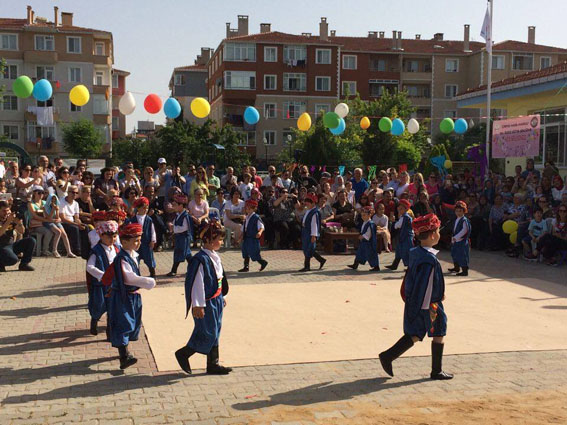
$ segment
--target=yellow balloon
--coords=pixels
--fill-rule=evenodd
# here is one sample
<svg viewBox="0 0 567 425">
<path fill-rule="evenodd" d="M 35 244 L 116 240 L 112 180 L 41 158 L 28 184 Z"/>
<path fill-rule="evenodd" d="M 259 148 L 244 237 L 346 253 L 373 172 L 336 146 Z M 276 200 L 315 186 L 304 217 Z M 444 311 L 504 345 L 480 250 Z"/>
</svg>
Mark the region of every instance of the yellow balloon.
<svg viewBox="0 0 567 425">
<path fill-rule="evenodd" d="M 299 130 L 303 131 L 307 131 L 311 128 L 312 123 L 310 115 L 306 112 L 302 113 L 304 114 L 301 114 L 297 121 L 297 126 Z"/>
<path fill-rule="evenodd" d="M 518 230 L 518 224 L 516 221 L 512 220 L 506 220 L 502 225 L 503 232 L 511 235 Z"/>
<path fill-rule="evenodd" d="M 445 169 L 451 169 L 452 167 L 452 161 L 450 160 L 446 160 L 444 164 Z"/>
<path fill-rule="evenodd" d="M 207 117 L 210 113 L 210 106 L 209 102 L 205 99 L 201 97 L 196 97 L 198 98 L 193 99 L 190 105 L 191 111 L 195 116 L 199 118 L 203 118 Z"/>
<path fill-rule="evenodd" d="M 362 118 L 360 122 L 360 127 L 365 130 L 369 128 L 371 124 L 369 118 L 365 116 L 365 117 Z"/>
<path fill-rule="evenodd" d="M 512 233 L 511 233 L 509 237 L 509 239 L 512 244 L 516 244 L 517 240 L 518 232 L 516 231 Z"/>
<path fill-rule="evenodd" d="M 83 106 L 89 102 L 90 96 L 89 92 L 86 86 L 82 85 L 75 85 L 71 90 L 69 94 L 69 98 L 72 103 L 77 106 Z"/>
</svg>

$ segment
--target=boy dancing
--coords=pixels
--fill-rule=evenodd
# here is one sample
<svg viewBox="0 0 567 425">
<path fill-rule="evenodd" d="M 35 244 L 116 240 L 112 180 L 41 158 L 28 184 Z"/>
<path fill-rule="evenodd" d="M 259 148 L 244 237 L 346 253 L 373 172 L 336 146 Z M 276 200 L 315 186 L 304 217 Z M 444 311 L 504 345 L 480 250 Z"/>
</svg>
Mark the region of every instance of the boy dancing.
<svg viewBox="0 0 567 425">
<path fill-rule="evenodd" d="M 359 264 L 364 265 L 367 261 L 371 267 L 371 271 L 380 271 L 378 254 L 377 249 L 377 233 L 376 224 L 371 220 L 374 213 L 372 207 L 368 206 L 362 209 L 361 214 L 363 221 L 359 238 L 360 244 L 357 250 L 355 260 L 353 264 L 347 266 L 352 269 L 356 270 Z"/>
<path fill-rule="evenodd" d="M 136 210 L 136 215 L 129 220 L 130 223 L 137 223 L 141 225 L 143 230 L 140 247 L 138 251 L 139 258 L 147 265 L 150 273 L 150 277 L 155 278 L 155 271 L 156 263 L 153 250 L 157 240 L 155 228 L 152 220 L 147 215 L 149 207 L 149 199 L 142 196 L 133 203 L 133 206 Z"/>
<path fill-rule="evenodd" d="M 457 201 L 454 210 L 456 217 L 453 233 L 451 249 L 451 255 L 454 263 L 454 267 L 448 270 L 456 273 L 456 276 L 468 276 L 470 252 L 469 241 L 471 230 L 471 223 L 465 215 L 467 212 L 467 206 L 465 202 L 461 201 Z"/>
<path fill-rule="evenodd" d="M 248 272 L 250 259 L 259 262 L 261 266 L 260 271 L 264 270 L 268 264 L 267 260 L 262 259 L 260 252 L 260 240 L 265 228 L 260 216 L 256 213 L 258 206 L 258 202 L 252 199 L 246 200 L 245 207 L 246 219 L 242 226 L 242 236 L 243 240 L 242 247 L 242 255 L 244 259 L 244 267 L 238 271 L 241 272 Z"/>
<path fill-rule="evenodd" d="M 432 357 L 432 367 L 430 378 L 434 380 L 445 380 L 452 379 L 453 375 L 447 373 L 442 370 L 442 360 L 444 344 L 443 340 L 447 330 L 447 319 L 442 302 L 444 298 L 445 285 L 441 266 L 436 256 L 438 251 L 432 248 L 439 242 L 440 237 L 439 228 L 441 223 L 435 214 L 430 214 L 418 218 L 414 221 L 412 226 L 420 242 L 420 246 L 413 248 L 409 256 L 409 266 L 402 284 L 402 297 L 405 303 L 404 310 L 404 336 L 389 349 L 383 352 L 379 356 L 382 367 L 388 375 L 393 376 L 392 362 L 413 346 L 415 342 L 423 340 L 426 334 L 433 339 L 431 347 Z"/>
<path fill-rule="evenodd" d="M 166 275 L 172 277 L 176 276 L 178 267 L 182 263 L 189 260 L 191 257 L 191 249 L 192 236 L 194 232 L 193 222 L 186 209 L 188 199 L 186 195 L 182 194 L 176 194 L 172 203 L 172 208 L 177 214 L 173 224 L 174 238 L 174 260 L 171 271 Z"/>
<path fill-rule="evenodd" d="M 398 242 L 395 251 L 395 258 L 392 264 L 385 267 L 391 270 L 397 270 L 400 261 L 403 261 L 404 266 L 407 267 L 409 263 L 409 254 L 410 250 L 413 246 L 414 233 L 412 229 L 412 217 L 407 213 L 410 209 L 411 205 L 409 201 L 405 199 L 400 199 L 398 206 L 399 220 L 395 223 L 394 228 L 399 230 Z"/>
<path fill-rule="evenodd" d="M 303 272 L 310 271 L 310 262 L 312 257 L 315 257 L 320 264 L 319 269 L 322 269 L 327 260 L 316 252 L 316 242 L 320 235 L 321 219 L 321 215 L 316 205 L 318 200 L 316 195 L 313 193 L 308 193 L 304 200 L 307 210 L 304 215 L 302 223 L 302 234 L 301 232 L 302 249 L 305 257 L 304 266 L 299 272 Z"/>
</svg>

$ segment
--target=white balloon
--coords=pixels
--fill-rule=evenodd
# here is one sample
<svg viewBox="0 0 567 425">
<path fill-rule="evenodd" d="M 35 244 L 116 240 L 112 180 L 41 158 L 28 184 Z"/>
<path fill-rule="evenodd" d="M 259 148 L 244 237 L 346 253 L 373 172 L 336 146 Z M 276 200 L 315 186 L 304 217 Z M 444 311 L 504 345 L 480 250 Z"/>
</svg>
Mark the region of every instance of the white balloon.
<svg viewBox="0 0 567 425">
<path fill-rule="evenodd" d="M 340 104 L 337 104 L 334 111 L 339 117 L 344 118 L 348 115 L 349 111 L 349 108 L 347 104 L 343 103 L 338 103 Z"/>
<path fill-rule="evenodd" d="M 136 107 L 136 102 L 134 97 L 131 92 L 127 91 L 122 97 L 119 102 L 119 111 L 124 115 L 129 115 L 133 113 Z"/>
<path fill-rule="evenodd" d="M 419 130 L 420 127 L 418 122 L 416 119 L 412 118 L 408 121 L 407 129 L 410 134 L 416 134 Z"/>
<path fill-rule="evenodd" d="M 474 127 L 475 123 L 474 123 L 473 119 L 470 119 L 469 124 L 468 122 L 468 127 L 470 128 Z"/>
</svg>

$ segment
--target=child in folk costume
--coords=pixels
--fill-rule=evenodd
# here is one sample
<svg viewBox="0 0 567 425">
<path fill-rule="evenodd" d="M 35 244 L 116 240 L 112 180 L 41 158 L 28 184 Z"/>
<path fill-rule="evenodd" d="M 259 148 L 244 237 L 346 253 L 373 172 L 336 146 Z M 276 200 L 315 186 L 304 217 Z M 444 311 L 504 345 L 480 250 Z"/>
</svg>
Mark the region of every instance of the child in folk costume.
<svg viewBox="0 0 567 425">
<path fill-rule="evenodd" d="M 409 267 L 403 280 L 401 293 L 405 303 L 404 310 L 404 336 L 389 349 L 383 352 L 379 356 L 382 367 L 388 375 L 393 376 L 392 362 L 413 346 L 415 342 L 423 340 L 426 334 L 433 338 L 431 347 L 432 359 L 432 369 L 429 377 L 434 380 L 445 380 L 452 379 L 453 375 L 447 373 L 442 370 L 442 360 L 444 344 L 443 340 L 447 329 L 447 319 L 442 302 L 445 298 L 445 287 L 442 269 L 436 255 L 438 251 L 433 248 L 439 241 L 440 237 L 439 228 L 441 223 L 435 214 L 428 214 L 418 218 L 413 222 L 412 226 L 421 244 L 410 250 Z"/>
<path fill-rule="evenodd" d="M 106 211 L 105 218 L 106 216 L 106 220 L 110 220 L 115 221 L 119 224 L 119 229 L 124 223 L 127 218 L 127 214 L 123 211 L 121 210 L 117 211 L 113 210 L 108 210 L 110 211 Z"/>
<path fill-rule="evenodd" d="M 98 334 L 97 326 L 98 322 L 104 313 L 107 312 L 107 340 L 110 337 L 109 332 L 108 301 L 110 300 L 106 296 L 109 288 L 102 285 L 102 278 L 105 272 L 113 261 L 119 251 L 119 247 L 115 245 L 118 229 L 118 224 L 113 221 L 102 221 L 98 220 L 96 226 L 96 231 L 99 236 L 99 240 L 92 249 L 86 266 L 87 276 L 88 302 L 88 309 L 91 317 L 90 332 L 93 336 Z"/>
<path fill-rule="evenodd" d="M 258 206 L 258 202 L 252 199 L 246 200 L 245 207 L 246 219 L 242 226 L 242 236 L 243 240 L 242 247 L 242 255 L 244 259 L 244 267 L 238 271 L 241 272 L 248 272 L 250 259 L 259 262 L 261 266 L 259 271 L 263 271 L 268 264 L 266 260 L 262 259 L 260 252 L 260 238 L 264 231 L 264 225 L 260 217 L 256 212 Z"/>
<path fill-rule="evenodd" d="M 321 216 L 317 207 L 318 197 L 313 193 L 308 193 L 305 197 L 304 201 L 307 208 L 304 214 L 302 222 L 302 231 L 301 235 L 302 245 L 302 249 L 305 257 L 303 269 L 299 270 L 301 272 L 309 271 L 311 258 L 314 257 L 319 261 L 320 265 L 319 269 L 322 269 L 327 260 L 325 259 L 316 252 L 316 242 L 320 235 L 321 221 Z"/>
<path fill-rule="evenodd" d="M 91 250 L 100 240 L 100 237 L 96 228 L 99 222 L 103 222 L 107 220 L 105 211 L 94 211 L 92 214 L 92 221 L 94 226 L 93 230 L 89 231 L 88 236 L 89 241 Z"/>
<path fill-rule="evenodd" d="M 173 224 L 174 238 L 174 260 L 171 271 L 166 275 L 170 277 L 176 276 L 178 266 L 191 258 L 191 249 L 192 236 L 194 232 L 193 221 L 186 209 L 188 199 L 186 195 L 182 194 L 176 194 L 172 203 L 172 208 L 177 214 Z"/>
<path fill-rule="evenodd" d="M 404 266 L 408 267 L 409 261 L 409 254 L 410 250 L 413 246 L 414 233 L 412 229 L 412 218 L 408 213 L 411 207 L 410 202 L 406 199 L 400 199 L 398 206 L 399 219 L 394 226 L 395 229 L 399 229 L 398 242 L 395 251 L 395 258 L 392 264 L 385 267 L 391 270 L 397 270 L 400 261 L 403 261 Z"/>
<path fill-rule="evenodd" d="M 147 215 L 149 207 L 149 200 L 145 197 L 140 197 L 132 204 L 136 211 L 136 215 L 129 220 L 129 223 L 137 223 L 141 225 L 143 230 L 140 247 L 138 251 L 139 258 L 147 265 L 150 273 L 150 277 L 155 278 L 155 271 L 156 263 L 153 250 L 157 240 L 155 228 L 152 220 Z"/>
<path fill-rule="evenodd" d="M 465 215 L 467 212 L 467 206 L 465 202 L 461 201 L 457 201 L 454 210 L 456 217 L 453 233 L 451 249 L 451 255 L 453 259 L 454 267 L 448 270 L 450 272 L 455 272 L 457 276 L 468 276 L 470 251 L 469 240 L 471 232 L 471 223 Z"/>
<path fill-rule="evenodd" d="M 226 305 L 225 297 L 228 292 L 229 288 L 220 257 L 217 252 L 221 246 L 225 235 L 224 230 L 220 223 L 215 220 L 203 220 L 198 231 L 199 236 L 203 243 L 203 248 L 190 259 L 185 282 L 186 316 L 191 309 L 194 320 L 194 328 L 191 336 L 187 344 L 175 352 L 175 356 L 180 366 L 186 373 L 191 374 L 189 357 L 196 353 L 207 355 L 207 374 L 224 375 L 230 373 L 232 369 L 219 365 L 219 341 L 222 322 L 223 310 Z"/>
<path fill-rule="evenodd" d="M 118 348 L 120 361 L 120 369 L 124 369 L 136 363 L 137 359 L 129 353 L 128 348 L 129 342 L 138 340 L 141 325 L 142 311 L 142 301 L 139 289 L 144 288 L 149 290 L 156 286 L 155 279 L 140 276 L 138 255 L 137 251 L 140 245 L 143 231 L 142 227 L 139 223 L 124 224 L 119 230 L 122 247 L 103 277 L 103 284 L 107 285 L 111 284 L 109 305 L 110 333 L 110 339 L 112 346 Z"/>
<path fill-rule="evenodd" d="M 365 265 L 367 261 L 371 267 L 371 271 L 380 271 L 378 254 L 377 249 L 377 231 L 375 223 L 371 219 L 374 213 L 372 207 L 366 206 L 361 211 L 361 215 L 363 222 L 359 238 L 360 242 L 359 246 L 357 250 L 355 260 L 353 264 L 347 266 L 352 269 L 356 270 L 359 264 Z"/>
</svg>

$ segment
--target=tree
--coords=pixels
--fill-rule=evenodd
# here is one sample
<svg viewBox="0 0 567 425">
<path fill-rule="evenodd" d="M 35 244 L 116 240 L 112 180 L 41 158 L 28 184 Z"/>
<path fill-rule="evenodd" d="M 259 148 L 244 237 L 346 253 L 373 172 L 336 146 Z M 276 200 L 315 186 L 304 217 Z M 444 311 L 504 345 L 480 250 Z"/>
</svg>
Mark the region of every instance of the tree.
<svg viewBox="0 0 567 425">
<path fill-rule="evenodd" d="M 91 121 L 85 119 L 81 119 L 63 127 L 63 142 L 66 152 L 80 158 L 92 158 L 100 156 L 104 142 L 104 137 L 101 131 L 97 129 Z"/>
<path fill-rule="evenodd" d="M 437 135 L 435 139 L 435 144 L 441 144 L 445 145 L 446 150 L 453 160 L 458 161 L 463 161 L 467 160 L 467 152 L 469 148 L 480 143 L 483 143 L 485 139 L 486 129 L 486 124 L 482 122 L 470 128 L 469 128 L 465 134 L 461 135 L 454 133 L 449 135 L 441 134 Z"/>
</svg>

